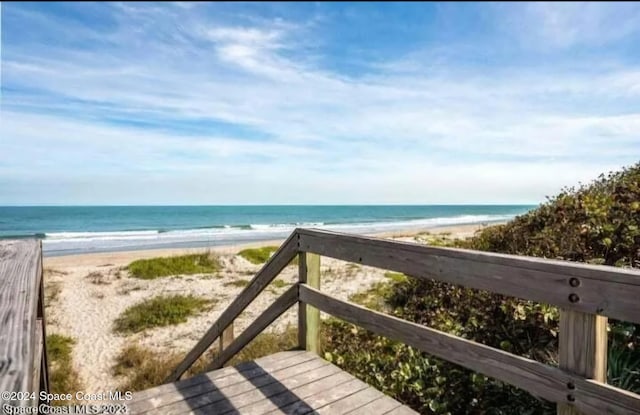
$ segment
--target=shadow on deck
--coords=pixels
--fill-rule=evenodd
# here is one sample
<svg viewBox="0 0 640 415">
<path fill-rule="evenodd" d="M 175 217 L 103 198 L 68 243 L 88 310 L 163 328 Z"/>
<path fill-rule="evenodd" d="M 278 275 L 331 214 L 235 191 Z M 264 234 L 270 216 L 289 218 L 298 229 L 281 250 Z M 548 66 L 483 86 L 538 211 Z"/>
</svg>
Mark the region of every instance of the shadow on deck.
<svg viewBox="0 0 640 415">
<path fill-rule="evenodd" d="M 203 374 L 178 382 L 164 385 L 134 394 L 134 398 L 128 405 L 131 414 L 237 414 L 369 414 L 416 414 L 409 409 L 316 355 L 306 351 L 290 351 L 275 354 L 253 361 Z"/>
</svg>

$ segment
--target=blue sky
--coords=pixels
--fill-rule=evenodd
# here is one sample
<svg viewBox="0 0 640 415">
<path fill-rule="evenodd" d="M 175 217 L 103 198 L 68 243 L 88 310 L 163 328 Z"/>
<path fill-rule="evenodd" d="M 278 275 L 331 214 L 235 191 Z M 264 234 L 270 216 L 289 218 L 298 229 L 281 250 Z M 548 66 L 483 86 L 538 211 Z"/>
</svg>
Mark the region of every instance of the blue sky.
<svg viewBox="0 0 640 415">
<path fill-rule="evenodd" d="M 1 73 L 0 204 L 88 204 L 487 203 L 538 203 L 564 186 L 588 181 L 599 174 L 640 160 L 640 3 L 421 4 L 279 3 L 159 3 L 59 4 L 7 3 L 1 4 Z"/>
</svg>

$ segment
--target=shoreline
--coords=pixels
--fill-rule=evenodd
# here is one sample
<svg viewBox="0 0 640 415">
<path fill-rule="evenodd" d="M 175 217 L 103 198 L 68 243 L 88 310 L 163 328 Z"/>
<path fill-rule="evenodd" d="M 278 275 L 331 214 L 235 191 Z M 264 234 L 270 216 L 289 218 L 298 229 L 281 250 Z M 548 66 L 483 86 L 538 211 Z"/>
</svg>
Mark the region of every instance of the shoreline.
<svg viewBox="0 0 640 415">
<path fill-rule="evenodd" d="M 257 248 L 267 246 L 280 246 L 286 238 L 273 239 L 233 244 L 218 245 L 205 247 L 179 247 L 144 249 L 135 249 L 100 252 L 76 253 L 49 256 L 43 254 L 43 265 L 48 266 L 70 266 L 70 263 L 76 261 L 76 265 L 92 265 L 98 262 L 103 263 L 113 263 L 113 265 L 124 265 L 137 259 L 146 259 L 161 256 L 168 256 L 207 252 L 212 252 L 220 254 L 231 254 L 247 248 Z M 486 225 L 480 224 L 447 225 L 436 227 L 424 227 L 385 232 L 362 234 L 364 236 L 393 239 L 411 238 L 418 234 L 426 232 L 437 233 L 450 233 L 454 236 L 462 239 L 473 236 L 476 231 L 488 227 L 503 224 L 507 222 L 491 222 Z"/>
</svg>

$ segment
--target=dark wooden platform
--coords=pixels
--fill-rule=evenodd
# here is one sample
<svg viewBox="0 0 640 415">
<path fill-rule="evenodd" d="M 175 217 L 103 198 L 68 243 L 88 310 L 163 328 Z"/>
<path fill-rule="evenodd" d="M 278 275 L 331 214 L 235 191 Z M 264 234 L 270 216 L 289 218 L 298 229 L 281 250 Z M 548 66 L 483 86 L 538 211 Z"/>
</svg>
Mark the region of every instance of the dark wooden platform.
<svg viewBox="0 0 640 415">
<path fill-rule="evenodd" d="M 130 413 L 135 414 L 265 414 L 388 414 L 417 414 L 412 410 L 314 354 L 304 351 L 290 351 L 275 354 L 236 366 L 221 369 L 180 381 L 135 393 L 132 401 L 128 403 Z"/>
</svg>

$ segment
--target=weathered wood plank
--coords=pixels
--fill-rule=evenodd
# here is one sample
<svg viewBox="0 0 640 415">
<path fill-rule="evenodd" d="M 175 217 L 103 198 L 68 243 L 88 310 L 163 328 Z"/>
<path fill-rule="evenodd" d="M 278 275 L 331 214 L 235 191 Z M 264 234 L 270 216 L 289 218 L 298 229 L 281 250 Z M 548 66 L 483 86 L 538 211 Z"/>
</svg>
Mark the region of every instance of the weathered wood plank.
<svg viewBox="0 0 640 415">
<path fill-rule="evenodd" d="M 41 319 L 36 319 L 36 325 L 35 334 L 33 340 L 33 372 L 31 376 L 31 382 L 32 382 L 30 390 L 33 391 L 39 391 L 41 382 L 41 372 L 43 368 L 42 362 L 43 356 L 43 345 L 44 341 L 43 336 L 43 323 Z M 34 405 L 38 404 L 36 400 L 30 402 Z"/>
<path fill-rule="evenodd" d="M 187 394 L 181 399 L 177 400 L 172 396 L 170 400 L 166 400 L 164 395 L 154 398 L 151 402 L 154 406 L 151 412 L 166 414 L 177 414 L 204 407 L 211 409 L 216 408 L 216 413 L 221 412 L 221 407 L 231 400 L 237 402 L 245 399 L 241 395 L 250 393 L 267 388 L 278 379 L 284 379 L 316 372 L 330 367 L 329 363 L 317 358 L 290 365 L 274 370 L 258 367 L 253 370 L 240 372 L 241 377 L 246 376 L 243 380 L 234 375 L 230 380 L 226 377 L 198 385 L 198 393 L 194 393 L 190 390 L 183 389 Z M 131 413 L 140 413 L 137 409 Z M 140 404 L 135 408 L 141 408 Z M 150 405 L 146 404 L 145 409 Z"/>
<path fill-rule="evenodd" d="M 313 390 L 321 388 L 330 388 L 332 383 L 335 388 L 335 384 L 341 384 L 353 378 L 335 366 L 329 365 L 321 371 L 317 370 L 306 378 L 300 378 L 290 386 L 286 386 L 279 382 L 272 384 L 261 390 L 267 399 L 262 399 L 248 405 L 242 406 L 241 412 L 247 414 L 262 414 L 282 408 L 295 402 L 299 403 L 309 411 L 311 409 L 306 403 L 304 397 L 310 394 Z M 299 413 L 303 413 L 302 408 L 300 408 Z"/>
<path fill-rule="evenodd" d="M 561 310 L 560 317 L 559 344 L 559 366 L 568 372 L 604 383 L 607 379 L 607 317 L 567 310 Z M 580 415 L 579 411 L 571 402 L 575 386 L 569 383 L 566 387 L 567 397 L 570 403 L 559 404 L 557 410 L 558 415 Z"/>
<path fill-rule="evenodd" d="M 234 332 L 234 326 L 233 321 L 222 333 L 219 338 L 219 350 L 223 350 L 225 349 L 231 344 L 235 337 Z"/>
<path fill-rule="evenodd" d="M 288 351 L 286 352 L 281 352 L 259 358 L 254 361 L 248 362 L 244 362 L 232 367 L 227 367 L 211 372 L 207 372 L 176 382 L 164 384 L 145 390 L 135 392 L 133 398 L 130 402 L 142 401 L 155 396 L 176 391 L 181 391 L 203 382 L 209 382 L 215 379 L 233 375 L 239 372 L 243 372 L 255 368 L 256 365 L 267 368 L 280 367 L 284 367 L 296 364 L 301 361 L 311 360 L 303 357 L 303 355 L 313 358 L 314 356 L 304 351 Z"/>
<path fill-rule="evenodd" d="M 300 373 L 296 375 L 285 378 L 278 376 L 278 374 L 274 375 L 276 381 L 265 386 L 244 394 L 235 396 L 230 400 L 232 407 L 230 408 L 226 405 L 222 407 L 218 406 L 210 407 L 205 408 L 211 413 L 222 414 L 231 412 L 234 413 L 252 413 L 248 411 L 244 410 L 251 405 L 265 400 L 269 400 L 276 396 L 286 393 L 292 393 L 298 388 L 305 385 L 314 383 L 317 379 L 326 377 L 340 372 L 341 370 L 334 365 L 328 364 L 328 365 L 306 373 Z"/>
<path fill-rule="evenodd" d="M 381 414 L 385 414 L 403 405 L 399 402 L 386 396 L 382 397 L 356 409 L 356 410 L 349 412 L 349 415 L 364 415 Z"/>
<path fill-rule="evenodd" d="M 208 365 L 206 371 L 214 370 L 221 367 L 267 327 L 281 315 L 298 301 L 298 289 L 297 285 L 293 285 L 284 293 L 270 306 L 225 349 L 220 352 L 214 359 L 212 363 Z"/>
<path fill-rule="evenodd" d="M 149 412 L 167 415 L 187 413 L 204 413 L 221 414 L 229 412 L 238 412 L 243 407 L 258 402 L 275 394 L 284 392 L 290 388 L 297 385 L 311 382 L 314 377 L 319 376 L 324 377 L 341 371 L 329 363 L 318 358 L 304 363 L 275 372 L 266 372 L 262 375 L 245 382 L 235 384 L 221 390 L 216 390 L 166 406 L 161 407 Z"/>
<path fill-rule="evenodd" d="M 285 413 L 290 414 L 311 413 L 315 414 L 317 410 L 348 396 L 371 387 L 358 379 L 352 378 L 346 382 L 341 383 L 339 386 L 322 390 L 318 392 L 305 397 L 304 401 L 300 401 L 283 407 L 280 411 L 275 411 L 272 413 Z M 311 407 L 312 412 L 308 411 Z"/>
<path fill-rule="evenodd" d="M 37 240 L 0 240 L 0 391 L 16 392 L 21 391 L 33 391 L 34 357 L 36 350 L 34 341 L 37 325 L 36 320 L 37 314 L 38 294 L 42 276 L 41 265 L 40 245 Z M 17 406 L 28 406 L 30 401 L 10 402 L 0 398 L 0 407 L 6 404 Z"/>
<path fill-rule="evenodd" d="M 315 411 L 319 415 L 343 414 L 347 413 L 378 399 L 385 396 L 379 391 L 371 387 L 367 387 L 367 388 L 325 406 Z"/>
<path fill-rule="evenodd" d="M 288 354 L 277 354 L 258 359 L 253 362 L 245 362 L 233 367 L 228 367 L 200 375 L 171 384 L 166 384 L 143 391 L 134 393 L 133 399 L 127 404 L 131 413 L 139 413 L 208 393 L 216 389 L 222 389 L 235 384 L 245 382 L 268 373 L 275 372 L 317 360 L 317 356 L 304 352 L 284 352 Z"/>
<path fill-rule="evenodd" d="M 328 390 L 342 387 L 343 384 L 354 380 L 353 376 L 339 369 L 336 373 L 326 377 L 317 379 L 313 382 L 295 388 L 290 391 L 292 393 L 282 393 L 271 397 L 267 400 L 261 401 L 244 408 L 249 413 L 258 413 L 262 414 L 271 413 L 303 413 L 314 409 L 312 401 L 308 398 L 314 395 L 321 394 Z"/>
<path fill-rule="evenodd" d="M 598 383 L 590 382 L 580 377 L 530 359 L 521 357 L 496 349 L 378 312 L 328 296 L 306 285 L 300 285 L 299 294 L 300 300 L 313 305 L 325 312 L 360 326 L 375 333 L 397 340 L 433 355 L 511 384 L 550 401 L 561 403 L 567 402 L 566 386 L 570 381 L 575 385 L 574 404 L 580 411 L 589 414 L 640 414 L 640 396 Z"/>
<path fill-rule="evenodd" d="M 320 311 L 312 306 L 300 302 L 298 307 L 299 311 L 299 323 L 298 327 L 299 347 L 318 354 L 320 353 Z M 299 254 L 299 281 L 320 290 L 320 256 L 315 254 L 305 253 Z"/>
<path fill-rule="evenodd" d="M 300 241 L 300 250 L 344 260 L 396 271 L 418 278 L 429 278 L 506 295 L 557 305 L 566 309 L 607 316 L 626 321 L 640 323 L 637 300 L 640 296 L 640 271 L 553 260 L 429 246 L 315 230 L 299 229 Z"/>
<path fill-rule="evenodd" d="M 294 231 L 289 237 L 257 274 L 220 316 L 218 319 L 185 357 L 182 361 L 167 378 L 165 382 L 173 382 L 179 379 L 183 374 L 211 345 L 220 335 L 237 317 L 294 258 L 298 251 L 298 237 Z"/>
</svg>

